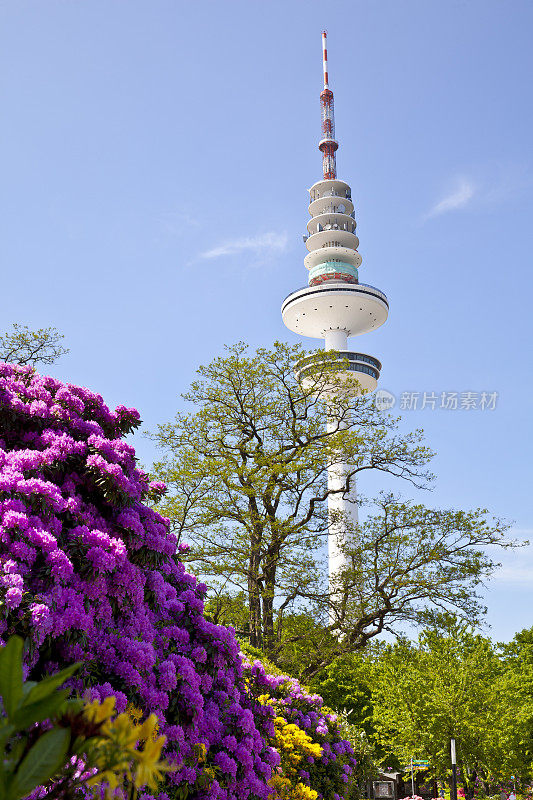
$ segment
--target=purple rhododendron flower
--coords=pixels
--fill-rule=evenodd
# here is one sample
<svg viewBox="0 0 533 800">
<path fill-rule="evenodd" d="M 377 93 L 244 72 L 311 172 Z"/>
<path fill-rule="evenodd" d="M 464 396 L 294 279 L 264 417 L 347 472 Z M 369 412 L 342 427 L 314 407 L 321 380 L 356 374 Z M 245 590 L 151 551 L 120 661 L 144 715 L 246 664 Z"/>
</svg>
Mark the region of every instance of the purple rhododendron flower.
<svg viewBox="0 0 533 800">
<path fill-rule="evenodd" d="M 134 449 L 122 438 L 140 423 L 139 413 L 122 406 L 111 412 L 97 393 L 36 374 L 32 368 L 0 363 L 0 598 L 3 602 L 0 632 L 3 640 L 16 630 L 32 637 L 34 646 L 25 651 L 25 672 L 32 681 L 77 659 L 83 663 L 70 685 L 94 700 L 114 695 L 118 712 L 130 705 L 158 716 L 160 732 L 168 736 L 164 756 L 177 770 L 169 774 L 158 800 L 170 800 L 185 782 L 190 800 L 266 800 L 270 793 L 268 781 L 279 760 L 253 720 L 257 704 L 246 688 L 239 648 L 232 632 L 208 622 L 202 614 L 205 590 L 179 561 L 177 543 L 167 520 L 143 502 L 165 490 L 161 483 L 150 484 L 147 476 L 136 465 Z M 31 798 L 45 797 L 46 791 L 36 788 Z M 204 747 L 206 762 L 197 762 Z M 146 792 L 139 796 L 151 800 L 153 795 Z M 45 660 L 53 652 L 54 664 Z"/>
<path fill-rule="evenodd" d="M 7 609 L 12 609 L 16 608 L 20 605 L 22 598 L 22 590 L 19 588 L 9 588 L 5 595 L 5 601 Z"/>
</svg>

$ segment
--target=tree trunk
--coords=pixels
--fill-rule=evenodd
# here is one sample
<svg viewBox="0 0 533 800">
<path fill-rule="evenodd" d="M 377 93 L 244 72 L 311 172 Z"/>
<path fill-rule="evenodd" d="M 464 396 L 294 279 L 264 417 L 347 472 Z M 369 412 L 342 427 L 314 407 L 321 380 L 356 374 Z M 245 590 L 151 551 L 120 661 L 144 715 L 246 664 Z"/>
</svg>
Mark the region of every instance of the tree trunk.
<svg viewBox="0 0 533 800">
<path fill-rule="evenodd" d="M 261 607 L 261 601 L 257 581 L 249 574 L 248 583 L 249 607 L 249 620 L 250 642 L 252 646 L 262 648 L 262 643 Z"/>
<path fill-rule="evenodd" d="M 259 581 L 260 545 L 261 541 L 261 532 L 254 530 L 251 539 L 251 545 L 248 568 L 248 578 L 249 614 L 250 636 L 250 643 L 255 647 L 261 648 L 263 645 L 261 612 L 261 595 Z"/>
<path fill-rule="evenodd" d="M 265 582 L 262 599 L 263 611 L 263 619 L 262 623 L 263 631 L 263 646 L 267 654 L 271 654 L 275 646 L 274 621 L 274 608 L 273 604 L 275 584 L 275 578 L 272 580 L 268 578 Z"/>
<path fill-rule="evenodd" d="M 271 655 L 275 648 L 274 613 L 274 598 L 276 586 L 276 579 L 277 567 L 279 556 L 279 543 L 275 542 L 274 547 L 270 547 L 265 561 L 263 565 L 263 574 L 264 578 L 263 583 L 262 601 L 263 607 L 263 645 L 267 654 Z"/>
</svg>

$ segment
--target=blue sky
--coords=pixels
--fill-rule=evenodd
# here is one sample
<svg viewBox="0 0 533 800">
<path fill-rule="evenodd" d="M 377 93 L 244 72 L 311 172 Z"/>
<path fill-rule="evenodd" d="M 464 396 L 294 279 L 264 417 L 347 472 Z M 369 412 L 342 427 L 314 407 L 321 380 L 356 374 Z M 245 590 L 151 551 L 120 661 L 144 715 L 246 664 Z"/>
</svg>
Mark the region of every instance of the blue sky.
<svg viewBox="0 0 533 800">
<path fill-rule="evenodd" d="M 320 175 L 318 95 L 321 87 L 321 29 L 328 28 L 330 82 L 335 93 L 339 176 L 352 185 L 363 259 L 359 278 L 386 291 L 392 308 L 387 324 L 356 345 L 384 362 L 380 386 L 396 394 L 418 392 L 418 408 L 402 411 L 406 426 L 422 426 L 438 455 L 433 466 L 439 480 L 427 503 L 459 507 L 485 506 L 512 521 L 518 535 L 533 538 L 531 475 L 532 384 L 530 307 L 533 199 L 532 4 L 522 0 L 348 0 L 344 2 L 206 0 L 196 3 L 161 0 L 15 0 L 0 3 L 1 52 L 2 162 L 0 225 L 2 264 L 2 329 L 15 320 L 35 327 L 54 325 L 64 332 L 71 353 L 52 369 L 56 376 L 97 389 L 111 405 L 122 403 L 140 408 L 146 431 L 172 417 L 197 365 L 220 353 L 224 344 L 243 339 L 253 346 L 268 345 L 276 338 L 297 341 L 281 324 L 280 300 L 305 282 L 303 235 L 307 218 L 307 189 Z M 487 594 L 492 636 L 503 640 L 533 622 L 533 546 L 509 557 Z M 499 393 L 495 410 L 421 408 L 424 392 L 441 392 Z M 151 443 L 138 434 L 135 446 L 147 466 L 154 455 Z"/>
</svg>

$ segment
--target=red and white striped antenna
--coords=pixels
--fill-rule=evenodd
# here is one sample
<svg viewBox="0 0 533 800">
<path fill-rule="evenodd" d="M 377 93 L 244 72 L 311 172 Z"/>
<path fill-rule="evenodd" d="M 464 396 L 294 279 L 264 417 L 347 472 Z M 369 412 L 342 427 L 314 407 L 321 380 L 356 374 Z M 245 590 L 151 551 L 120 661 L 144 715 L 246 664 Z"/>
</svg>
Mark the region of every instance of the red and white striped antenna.
<svg viewBox="0 0 533 800">
<path fill-rule="evenodd" d="M 339 145 L 335 139 L 334 106 L 333 92 L 329 89 L 329 82 L 327 52 L 327 32 L 323 30 L 322 35 L 323 69 L 324 87 L 320 95 L 322 114 L 322 137 L 319 145 L 323 158 L 323 173 L 324 179 L 336 179 L 336 151 Z"/>
<path fill-rule="evenodd" d="M 327 53 L 327 31 L 324 30 L 322 33 L 322 39 L 323 61 L 324 88 L 324 89 L 328 89 L 328 76 Z"/>
</svg>

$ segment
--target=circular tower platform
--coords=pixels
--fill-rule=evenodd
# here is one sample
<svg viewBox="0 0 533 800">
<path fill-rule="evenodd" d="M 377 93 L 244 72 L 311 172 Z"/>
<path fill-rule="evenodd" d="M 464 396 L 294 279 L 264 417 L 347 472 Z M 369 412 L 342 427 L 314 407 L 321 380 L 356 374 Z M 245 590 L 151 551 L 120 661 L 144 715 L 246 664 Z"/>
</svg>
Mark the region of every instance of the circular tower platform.
<svg viewBox="0 0 533 800">
<path fill-rule="evenodd" d="M 353 284 L 342 282 L 329 282 L 318 287 L 311 286 L 295 291 L 284 300 L 281 311 L 284 324 L 294 333 L 313 338 L 324 338 L 328 330 L 344 330 L 348 336 L 359 335 L 378 328 L 385 322 L 388 316 L 388 302 L 385 294 L 376 288 L 365 284 Z"/>
<path fill-rule="evenodd" d="M 329 390 L 337 393 L 343 384 L 351 384 L 351 389 L 353 393 L 353 383 L 357 383 L 359 392 L 373 392 L 377 387 L 382 365 L 379 360 L 371 356 L 348 350 L 342 350 L 337 352 L 333 360 L 330 352 L 327 359 L 321 358 L 320 353 L 314 353 L 302 359 L 296 367 L 297 376 L 304 389 L 311 390 L 316 387 L 316 379 L 320 382 L 321 393 L 327 394 Z M 334 374 L 337 380 L 329 388 L 323 384 L 324 371 Z"/>
</svg>

